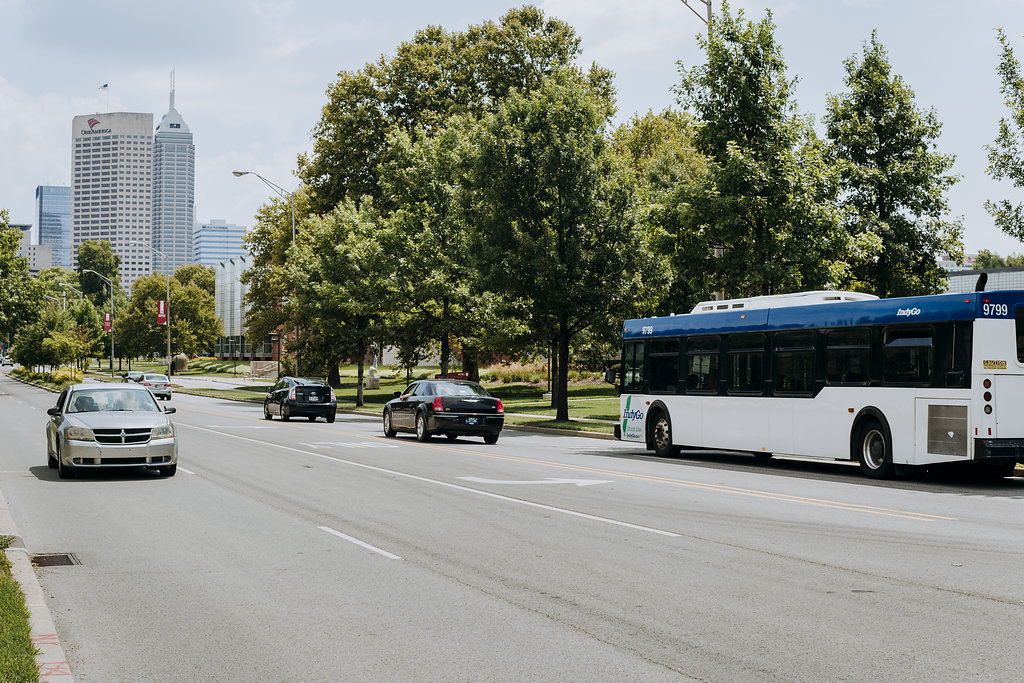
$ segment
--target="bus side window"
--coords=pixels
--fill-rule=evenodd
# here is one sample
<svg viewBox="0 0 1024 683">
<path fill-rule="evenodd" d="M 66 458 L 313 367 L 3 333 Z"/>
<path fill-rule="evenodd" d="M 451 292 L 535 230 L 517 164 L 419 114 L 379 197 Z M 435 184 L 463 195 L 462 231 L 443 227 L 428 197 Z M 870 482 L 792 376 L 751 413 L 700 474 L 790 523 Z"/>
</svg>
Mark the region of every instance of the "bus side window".
<svg viewBox="0 0 1024 683">
<path fill-rule="evenodd" d="M 813 390 L 815 350 L 814 346 L 815 336 L 814 331 L 794 331 L 792 332 L 780 332 L 775 335 L 773 359 L 774 371 L 774 388 L 777 393 L 788 394 L 810 394 Z"/>
<path fill-rule="evenodd" d="M 655 393 L 676 393 L 678 384 L 680 352 L 680 339 L 658 339 L 649 341 L 648 377 L 650 384 L 650 392 Z"/>
<path fill-rule="evenodd" d="M 832 330 L 826 333 L 826 348 L 825 352 L 826 380 L 829 384 L 863 384 L 869 380 L 870 332 L 865 328 L 850 329 Z"/>
<path fill-rule="evenodd" d="M 635 342 L 626 342 L 624 346 L 623 359 L 623 392 L 643 392 L 644 346 L 643 340 Z"/>
<path fill-rule="evenodd" d="M 890 327 L 885 330 L 883 349 L 883 379 L 886 383 L 897 384 L 928 384 L 932 377 L 934 363 L 933 356 L 933 331 L 930 327 L 918 326 L 908 326 L 906 327 Z"/>
<path fill-rule="evenodd" d="M 718 365 L 720 345 L 720 339 L 714 335 L 705 337 L 693 337 L 688 340 L 687 349 L 687 391 L 712 393 L 718 391 L 718 378 L 719 374 Z"/>
</svg>

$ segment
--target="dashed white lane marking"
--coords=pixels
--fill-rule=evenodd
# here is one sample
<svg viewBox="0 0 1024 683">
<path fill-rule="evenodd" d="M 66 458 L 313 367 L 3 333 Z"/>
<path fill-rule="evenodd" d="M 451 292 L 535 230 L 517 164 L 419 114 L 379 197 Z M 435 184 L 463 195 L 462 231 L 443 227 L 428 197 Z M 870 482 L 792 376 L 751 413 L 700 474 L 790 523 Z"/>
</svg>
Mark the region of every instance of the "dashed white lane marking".
<svg viewBox="0 0 1024 683">
<path fill-rule="evenodd" d="M 219 432 L 193 425 L 182 424 L 182 426 L 213 433 L 226 437 L 250 442 L 266 447 L 273 447 L 360 468 L 432 484 L 494 499 L 608 524 L 669 537 L 679 537 L 680 534 L 658 529 L 556 507 L 506 496 L 446 482 L 347 460 L 327 455 L 223 432 Z"/>
<path fill-rule="evenodd" d="M 401 560 L 402 558 L 365 542 L 325 526 L 318 526 L 319 529 L 374 552 L 390 559 Z"/>
</svg>

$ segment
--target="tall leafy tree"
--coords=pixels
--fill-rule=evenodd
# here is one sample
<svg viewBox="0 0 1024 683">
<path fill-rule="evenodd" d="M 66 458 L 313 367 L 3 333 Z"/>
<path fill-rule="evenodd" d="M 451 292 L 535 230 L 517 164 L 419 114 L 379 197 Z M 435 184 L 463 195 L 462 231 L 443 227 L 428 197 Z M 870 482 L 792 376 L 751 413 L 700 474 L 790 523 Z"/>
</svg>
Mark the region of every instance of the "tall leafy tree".
<svg viewBox="0 0 1024 683">
<path fill-rule="evenodd" d="M 292 245 L 292 207 L 288 200 L 274 199 L 258 209 L 255 225 L 245 236 L 244 241 L 247 249 L 252 256 L 252 265 L 242 274 L 241 281 L 247 287 L 244 300 L 246 305 L 245 329 L 247 338 L 255 340 L 262 339 L 279 328 L 286 330 L 288 334 L 282 334 L 282 349 L 295 352 L 294 341 L 288 335 L 296 326 L 295 314 L 289 302 L 293 300 L 293 286 L 290 276 L 287 262 L 289 250 Z M 294 193 L 296 217 L 309 215 L 308 193 L 304 187 Z M 290 340 L 292 344 L 286 348 L 285 342 Z M 299 343 L 307 336 L 301 335 Z"/>
<path fill-rule="evenodd" d="M 815 136 L 810 120 L 798 114 L 782 52 L 775 39 L 771 12 L 756 24 L 745 19 L 742 10 L 734 15 L 725 1 L 712 21 L 708 36 L 697 36 L 708 55 L 706 63 L 689 68 L 680 65 L 681 81 L 676 90 L 680 105 L 695 118 L 694 146 L 707 162 L 707 172 L 694 183 L 679 186 L 672 200 L 666 203 L 658 218 L 672 241 L 678 276 L 675 292 L 691 292 L 700 299 L 716 290 L 730 296 L 766 295 L 835 285 L 847 277 L 847 258 L 853 246 L 833 200 L 835 189 L 821 142 Z"/>
<path fill-rule="evenodd" d="M 859 57 L 855 56 L 844 61 L 847 91 L 830 97 L 825 122 L 837 168 L 841 169 L 842 204 L 849 209 L 848 227 L 854 235 L 875 235 L 880 241 L 876 253 L 854 265 L 853 277 L 857 285 L 882 297 L 937 293 L 944 290 L 947 274 L 937 265 L 937 256 L 946 253 L 957 259 L 963 256 L 961 221 L 947 220 L 947 190 L 959 179 L 950 173 L 955 157 L 937 152 L 935 143 L 942 128 L 933 109 L 925 112 L 914 105 L 914 93 L 899 75 L 893 73 L 886 51 L 874 31 Z"/>
<path fill-rule="evenodd" d="M 214 298 L 209 292 L 198 284 L 193 277 L 193 271 L 187 266 L 178 270 L 184 270 L 185 283 L 175 275 L 171 277 L 169 284 L 165 275 L 156 273 L 136 279 L 132 286 L 131 302 L 118 321 L 121 342 L 135 354 L 165 351 L 167 327 L 157 325 L 158 301 L 166 299 L 168 284 L 170 289 L 171 337 L 171 353 L 188 355 L 211 350 L 223 332 L 223 322 L 214 314 Z"/>
<path fill-rule="evenodd" d="M 997 180 L 1009 180 L 1015 188 L 1024 188 L 1024 152 L 1021 147 L 1024 142 L 1024 78 L 1021 74 L 1020 64 L 1003 29 L 999 29 L 997 35 L 1001 48 L 1000 62 L 997 69 L 1001 82 L 1000 88 L 1008 113 L 1000 119 L 998 133 L 993 145 L 987 146 L 989 164 L 988 173 Z M 1024 205 L 1004 199 L 997 201 L 987 201 L 984 206 L 993 217 L 997 226 L 1005 233 L 1024 242 Z"/>
<path fill-rule="evenodd" d="M 392 317 L 393 341 L 405 347 L 405 356 L 434 343 L 439 349 L 441 374 L 447 374 L 454 344 L 457 340 L 470 345 L 479 337 L 481 299 L 470 257 L 469 228 L 461 204 L 461 189 L 465 181 L 465 160 L 470 143 L 467 136 L 468 121 L 453 119 L 450 125 L 431 138 L 419 127 L 413 136 L 400 130 L 394 137 L 382 167 L 382 184 L 395 209 L 386 221 L 380 239 L 390 253 L 401 254 L 397 269 L 390 277 L 396 295 L 401 302 L 400 311 Z"/>
<path fill-rule="evenodd" d="M 571 25 L 547 16 L 537 7 L 526 6 L 511 10 L 497 22 L 488 21 L 461 32 L 450 32 L 438 26 L 429 26 L 398 46 L 394 56 L 385 56 L 355 72 L 343 71 L 328 90 L 328 101 L 313 132 L 314 144 L 312 153 L 299 158 L 299 175 L 312 192 L 312 211 L 325 214 L 344 198 L 372 197 L 382 211 L 390 209 L 390 198 L 380 189 L 379 168 L 388 138 L 399 130 L 410 132 L 420 127 L 432 135 L 444 127 L 450 117 L 462 115 L 478 118 L 490 111 L 511 92 L 527 92 L 537 87 L 545 76 L 573 64 L 581 54 L 580 41 Z M 611 100 L 611 72 L 593 65 L 587 75 L 593 86 Z"/>
<path fill-rule="evenodd" d="M 9 227 L 7 210 L 0 210 L 0 338 L 5 342 L 24 325 L 32 322 L 37 318 L 43 302 L 43 289 L 30 276 L 28 270 L 28 258 L 16 256 L 22 235 L 21 229 Z"/>
<path fill-rule="evenodd" d="M 378 239 L 379 217 L 370 199 L 366 199 L 357 206 L 353 200 L 344 200 L 331 213 L 309 219 L 297 244 L 289 253 L 290 278 L 296 285 L 295 307 L 297 316 L 306 328 L 323 331 L 321 339 L 332 351 L 334 367 L 343 358 L 355 356 L 357 363 L 357 405 L 363 405 L 363 378 L 364 362 L 371 344 L 381 336 L 383 323 L 391 305 L 390 281 L 386 275 L 394 270 L 391 258 Z M 325 375 L 328 368 L 322 366 Z"/>
<path fill-rule="evenodd" d="M 611 151 L 607 127 L 613 109 L 606 98 L 572 70 L 564 70 L 549 77 L 535 91 L 512 94 L 480 125 L 472 181 L 473 252 L 487 287 L 523 303 L 536 343 L 553 342 L 558 361 L 553 391 L 557 420 L 568 419 L 567 384 L 572 340 L 599 321 L 628 316 L 648 303 L 664 272 L 648 238 L 635 219 L 634 186 L 622 158 Z"/>
<path fill-rule="evenodd" d="M 88 240 L 79 245 L 77 253 L 78 267 L 78 276 L 82 291 L 88 296 L 99 309 L 109 308 L 109 297 L 111 293 L 111 287 L 101 278 L 87 270 L 92 270 L 102 274 L 114 283 L 113 288 L 116 292 L 119 287 L 119 271 L 120 257 L 113 250 L 111 243 L 106 240 Z"/>
</svg>

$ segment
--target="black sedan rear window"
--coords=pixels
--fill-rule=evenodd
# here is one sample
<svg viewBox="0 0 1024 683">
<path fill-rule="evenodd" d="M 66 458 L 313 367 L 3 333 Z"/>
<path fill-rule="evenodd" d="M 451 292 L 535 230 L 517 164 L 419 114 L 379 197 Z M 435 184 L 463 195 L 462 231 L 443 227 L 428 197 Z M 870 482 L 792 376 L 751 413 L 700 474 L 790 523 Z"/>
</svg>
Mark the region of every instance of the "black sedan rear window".
<svg viewBox="0 0 1024 683">
<path fill-rule="evenodd" d="M 470 396 L 474 395 L 483 396 L 490 396 L 481 386 L 470 384 L 461 384 L 437 382 L 434 385 L 436 395 L 443 396 Z"/>
</svg>

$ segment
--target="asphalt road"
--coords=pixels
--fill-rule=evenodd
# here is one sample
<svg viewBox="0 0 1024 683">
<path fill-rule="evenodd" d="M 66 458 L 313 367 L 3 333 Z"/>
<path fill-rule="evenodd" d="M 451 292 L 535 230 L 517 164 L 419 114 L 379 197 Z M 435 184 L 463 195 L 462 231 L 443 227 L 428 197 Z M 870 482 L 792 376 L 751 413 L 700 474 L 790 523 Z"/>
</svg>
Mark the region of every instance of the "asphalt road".
<svg viewBox="0 0 1024 683">
<path fill-rule="evenodd" d="M 37 569 L 76 681 L 520 680 L 1020 680 L 1024 595 L 1024 480 L 967 481 L 949 473 L 881 483 L 866 481 L 851 464 L 783 460 L 755 464 L 752 457 L 721 453 L 671 460 L 653 458 L 631 444 L 507 431 L 493 447 L 468 438 L 419 444 L 411 437 L 384 439 L 377 419 L 341 414 L 335 424 L 262 420 L 261 406 L 175 394 L 181 454 L 177 476 L 168 480 L 141 469 L 61 481 L 45 462 L 44 423 L 54 395 L 0 376 L 0 486 L 30 553 L 74 553 L 81 565 Z"/>
</svg>

